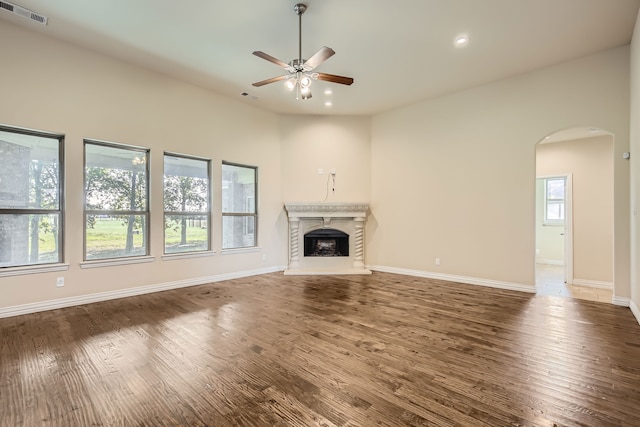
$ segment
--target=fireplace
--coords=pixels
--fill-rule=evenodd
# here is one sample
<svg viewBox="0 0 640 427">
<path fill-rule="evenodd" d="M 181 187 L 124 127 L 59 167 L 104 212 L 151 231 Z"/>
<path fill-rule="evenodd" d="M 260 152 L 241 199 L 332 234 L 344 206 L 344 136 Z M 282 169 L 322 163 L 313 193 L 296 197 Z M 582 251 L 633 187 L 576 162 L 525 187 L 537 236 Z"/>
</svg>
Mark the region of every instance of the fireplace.
<svg viewBox="0 0 640 427">
<path fill-rule="evenodd" d="M 365 222 L 369 204 L 363 203 L 336 203 L 314 202 L 299 202 L 297 203 L 285 203 L 289 224 L 289 262 L 284 274 L 291 275 L 344 274 L 371 274 L 371 271 L 365 268 L 364 257 L 364 234 Z"/>
<path fill-rule="evenodd" d="M 320 229 L 312 231 L 304 235 L 304 256 L 332 257 L 339 256 L 349 257 L 349 235 L 339 230 L 328 228 L 330 229 Z"/>
</svg>

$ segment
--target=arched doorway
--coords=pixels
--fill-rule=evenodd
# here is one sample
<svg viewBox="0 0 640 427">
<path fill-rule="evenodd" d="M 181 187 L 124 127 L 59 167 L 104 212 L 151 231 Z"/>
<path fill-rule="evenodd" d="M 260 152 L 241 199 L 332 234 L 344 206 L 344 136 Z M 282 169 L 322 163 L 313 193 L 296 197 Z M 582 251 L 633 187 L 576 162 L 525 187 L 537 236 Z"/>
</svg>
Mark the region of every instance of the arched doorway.
<svg viewBox="0 0 640 427">
<path fill-rule="evenodd" d="M 547 136 L 536 145 L 536 290 L 538 294 L 586 299 L 611 303 L 613 298 L 613 140 L 612 134 L 596 127 L 581 127 L 563 130 Z"/>
</svg>

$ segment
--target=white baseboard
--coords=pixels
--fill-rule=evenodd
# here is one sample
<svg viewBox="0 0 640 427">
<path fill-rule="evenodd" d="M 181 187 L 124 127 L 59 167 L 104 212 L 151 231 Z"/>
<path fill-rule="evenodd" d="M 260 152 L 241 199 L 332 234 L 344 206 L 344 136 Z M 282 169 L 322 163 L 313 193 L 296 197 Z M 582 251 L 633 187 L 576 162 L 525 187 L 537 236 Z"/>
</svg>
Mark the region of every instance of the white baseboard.
<svg viewBox="0 0 640 427">
<path fill-rule="evenodd" d="M 536 259 L 536 264 L 541 264 L 559 266 L 564 266 L 564 260 L 544 259 Z"/>
<path fill-rule="evenodd" d="M 613 290 L 614 286 L 612 282 L 607 282 L 587 280 L 574 278 L 572 284 L 574 285 L 595 288 Z"/>
<path fill-rule="evenodd" d="M 614 294 L 612 301 L 613 304 L 619 306 L 626 307 L 630 307 L 630 300 L 629 298 L 616 296 Z"/>
<path fill-rule="evenodd" d="M 640 323 L 640 310 L 633 300 L 630 300 L 630 302 L 629 306 L 633 314 L 636 319 L 639 325 Z"/>
<path fill-rule="evenodd" d="M 222 281 L 281 271 L 285 270 L 287 266 L 275 266 L 266 268 L 227 273 L 204 277 L 201 277 L 157 284 L 97 293 L 40 302 L 0 308 L 0 318 L 3 318 L 62 308 L 140 295 L 157 292 Z"/>
<path fill-rule="evenodd" d="M 419 277 L 442 280 L 489 287 L 517 291 L 531 293 L 536 293 L 535 285 L 530 285 L 508 282 L 497 281 L 493 280 L 453 275 L 416 270 L 374 265 L 367 266 L 367 268 L 371 270 L 405 275 Z"/>
</svg>

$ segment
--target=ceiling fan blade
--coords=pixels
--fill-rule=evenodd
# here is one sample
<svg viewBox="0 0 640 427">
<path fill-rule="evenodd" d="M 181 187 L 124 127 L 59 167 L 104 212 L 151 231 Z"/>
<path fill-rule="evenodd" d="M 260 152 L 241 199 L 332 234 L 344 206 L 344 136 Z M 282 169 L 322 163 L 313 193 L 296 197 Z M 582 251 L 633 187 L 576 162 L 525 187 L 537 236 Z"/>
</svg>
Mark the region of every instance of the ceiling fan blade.
<svg viewBox="0 0 640 427">
<path fill-rule="evenodd" d="M 285 69 L 289 69 L 290 67 L 288 64 L 272 56 L 261 51 L 254 51 L 253 54 L 261 58 L 271 62 Z"/>
<path fill-rule="evenodd" d="M 334 50 L 328 47 L 324 46 L 310 58 L 304 63 L 306 69 L 308 66 L 308 71 L 312 70 L 321 64 L 336 53 Z"/>
<path fill-rule="evenodd" d="M 317 79 L 320 80 L 346 85 L 350 85 L 354 82 L 353 78 L 336 75 L 323 73 L 317 73 Z"/>
<path fill-rule="evenodd" d="M 262 86 L 279 81 L 286 79 L 286 78 L 290 76 L 283 75 L 279 76 L 268 79 L 251 84 L 255 87 L 259 87 Z"/>
</svg>

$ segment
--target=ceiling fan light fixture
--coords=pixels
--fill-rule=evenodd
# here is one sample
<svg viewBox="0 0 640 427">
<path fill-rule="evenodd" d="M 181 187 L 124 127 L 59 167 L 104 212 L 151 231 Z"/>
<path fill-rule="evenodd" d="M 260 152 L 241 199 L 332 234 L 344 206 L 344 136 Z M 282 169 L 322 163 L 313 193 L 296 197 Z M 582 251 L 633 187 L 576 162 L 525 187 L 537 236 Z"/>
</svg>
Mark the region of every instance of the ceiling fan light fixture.
<svg viewBox="0 0 640 427">
<path fill-rule="evenodd" d="M 307 75 L 306 74 L 299 77 L 299 83 L 302 89 L 303 88 L 308 88 L 311 84 L 311 78 Z"/>
<path fill-rule="evenodd" d="M 292 90 L 296 87 L 297 82 L 295 78 L 288 78 L 285 82 L 285 87 L 291 91 Z"/>
<path fill-rule="evenodd" d="M 308 88 L 302 88 L 301 91 L 301 97 L 303 100 L 310 99 L 312 96 L 311 90 L 307 87 Z"/>
</svg>

